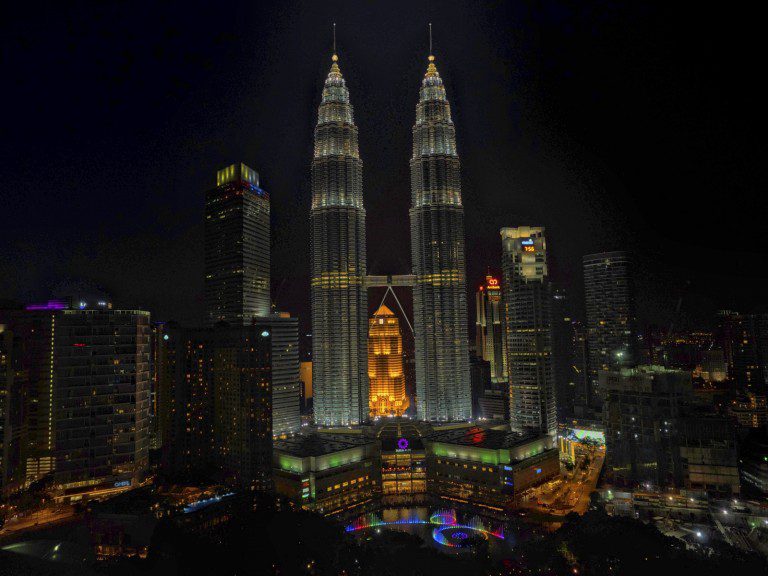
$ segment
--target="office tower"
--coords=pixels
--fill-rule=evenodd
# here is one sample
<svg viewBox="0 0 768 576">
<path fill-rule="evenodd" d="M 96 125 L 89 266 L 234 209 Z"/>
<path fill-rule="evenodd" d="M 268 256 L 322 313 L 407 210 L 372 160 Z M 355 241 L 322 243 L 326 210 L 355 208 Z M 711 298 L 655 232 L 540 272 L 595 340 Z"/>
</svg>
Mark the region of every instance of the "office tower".
<svg viewBox="0 0 768 576">
<path fill-rule="evenodd" d="M 768 314 L 755 314 L 747 315 L 727 310 L 719 311 L 717 339 L 724 349 L 730 379 L 739 386 L 749 391 L 760 394 L 765 394 L 768 389 L 766 382 L 768 375 Z"/>
<path fill-rule="evenodd" d="M 368 340 L 368 371 L 370 386 L 369 399 L 370 417 L 389 416 L 402 416 L 409 405 L 409 401 L 406 395 L 403 365 L 403 343 L 398 319 L 388 307 L 382 304 L 370 320 Z"/>
<path fill-rule="evenodd" d="M 572 363 L 569 375 L 569 386 L 573 388 L 574 415 L 580 417 L 591 415 L 589 408 L 589 402 L 591 386 L 588 371 L 587 329 L 584 323 L 574 319 L 571 323 L 571 349 L 570 356 Z"/>
<path fill-rule="evenodd" d="M 55 486 L 69 496 L 135 485 L 142 481 L 148 466 L 150 373 L 149 368 L 150 342 L 150 318 L 148 312 L 132 310 L 85 309 L 64 311 L 55 327 L 55 420 L 56 454 Z"/>
<path fill-rule="evenodd" d="M 214 412 L 213 357 L 215 341 L 213 328 L 184 328 L 170 325 L 163 337 L 165 348 L 161 375 L 168 378 L 167 385 L 161 387 L 160 416 L 161 434 L 165 439 L 162 445 L 161 461 L 164 472 L 173 478 L 186 478 L 197 475 L 203 476 L 211 472 L 217 463 L 214 440 Z"/>
<path fill-rule="evenodd" d="M 490 363 L 491 377 L 494 382 L 503 382 L 508 381 L 506 349 L 505 342 L 501 283 L 498 278 L 488 274 L 476 292 L 476 352 L 478 356 Z"/>
<path fill-rule="evenodd" d="M 504 288 L 503 298 L 505 307 L 510 387 L 510 423 L 513 431 L 533 430 L 555 437 L 557 428 L 555 390 L 552 361 L 552 334 L 551 315 L 552 295 L 547 266 L 547 250 L 543 227 L 524 227 L 501 229 Z"/>
<path fill-rule="evenodd" d="M 232 485 L 256 491 L 269 491 L 272 485 L 271 475 L 272 449 L 273 444 L 272 419 L 271 356 L 273 352 L 272 334 L 273 328 L 269 322 L 254 322 L 251 326 L 224 327 L 214 327 L 212 364 L 214 403 L 214 432 L 217 460 L 226 482 Z"/>
<path fill-rule="evenodd" d="M 300 408 L 302 391 L 299 370 L 299 350 L 298 333 L 299 327 L 298 318 L 291 317 L 289 313 L 282 312 L 271 315 L 267 318 L 259 319 L 258 323 L 267 323 L 271 326 L 273 350 L 272 355 L 272 405 L 273 433 L 276 437 L 299 432 L 301 427 L 301 419 Z"/>
<path fill-rule="evenodd" d="M 472 417 L 467 334 L 467 308 L 465 279 L 464 217 L 461 199 L 460 164 L 456 149 L 455 131 L 445 89 L 434 62 L 434 56 L 430 55 L 427 70 L 422 82 L 413 133 L 413 153 L 410 165 L 411 173 L 412 206 L 410 210 L 412 263 L 415 278 L 413 290 L 416 369 L 417 413 L 419 418 L 427 421 L 464 420 Z"/>
<path fill-rule="evenodd" d="M 247 326 L 220 325 L 203 328 L 170 328 L 166 359 L 172 382 L 171 435 L 163 450 L 163 469 L 173 478 L 203 477 L 212 478 L 217 470 L 225 482 L 234 486 L 257 490 L 267 490 L 270 484 L 272 437 L 272 389 L 271 378 L 273 323 L 268 319 L 260 319 Z M 280 319 L 289 321 L 279 325 L 290 333 L 291 319 Z"/>
<path fill-rule="evenodd" d="M 165 444 L 171 441 L 173 398 L 173 374 L 171 368 L 172 364 L 169 360 L 169 354 L 171 350 L 169 333 L 175 327 L 163 322 L 153 323 L 152 333 L 151 376 L 152 381 L 153 433 L 153 438 L 150 448 L 162 450 Z"/>
<path fill-rule="evenodd" d="M 636 344 L 636 322 L 634 297 L 631 279 L 630 261 L 626 252 L 608 252 L 584 256 L 583 260 L 587 319 L 589 362 L 588 366 L 591 389 L 589 403 L 597 409 L 601 404 L 601 395 L 599 389 L 599 372 L 609 370 L 619 366 L 630 365 L 637 361 Z"/>
<path fill-rule="evenodd" d="M 573 348 L 573 321 L 571 317 L 568 299 L 565 290 L 556 289 L 552 291 L 552 357 L 553 373 L 557 402 L 557 411 L 561 418 L 574 416 L 575 387 L 572 376 L 574 363 L 572 358 Z"/>
<path fill-rule="evenodd" d="M 368 418 L 367 339 L 367 297 L 364 282 L 366 274 L 365 214 L 362 187 L 362 164 L 358 150 L 358 136 L 348 92 L 334 53 L 331 68 L 324 85 L 314 137 L 315 144 L 311 170 L 312 185 L 311 228 L 311 286 L 314 406 L 315 422 L 321 426 L 358 424 Z"/>
<path fill-rule="evenodd" d="M 19 431 L 20 469 L 17 473 L 26 485 L 53 472 L 55 467 L 55 440 L 56 422 L 53 397 L 55 387 L 57 354 L 55 338 L 64 310 L 70 306 L 66 301 L 52 300 L 42 304 L 32 304 L 21 310 L 10 310 L 0 311 L 0 321 L 18 340 L 14 362 L 16 366 L 14 384 L 21 396 L 16 405 L 21 410 L 22 427 Z"/>
<path fill-rule="evenodd" d="M 470 354 L 469 364 L 470 368 L 470 382 L 471 394 L 472 418 L 480 418 L 484 415 L 481 409 L 481 400 L 488 389 L 491 389 L 492 383 L 492 376 L 491 363 L 481 357 L 474 354 Z"/>
<path fill-rule="evenodd" d="M 23 393 L 22 384 L 24 380 L 20 368 L 20 341 L 6 325 L 0 323 L 0 500 L 9 491 L 20 486 L 23 481 L 23 470 L 21 453 L 24 421 L 23 414 Z"/>
<path fill-rule="evenodd" d="M 268 193 L 259 187 L 259 175 L 243 163 L 231 165 L 217 172 L 217 187 L 206 192 L 205 225 L 205 306 L 206 322 L 209 326 L 221 321 L 233 324 L 249 324 L 253 316 L 267 316 L 270 311 L 270 206 Z"/>
</svg>

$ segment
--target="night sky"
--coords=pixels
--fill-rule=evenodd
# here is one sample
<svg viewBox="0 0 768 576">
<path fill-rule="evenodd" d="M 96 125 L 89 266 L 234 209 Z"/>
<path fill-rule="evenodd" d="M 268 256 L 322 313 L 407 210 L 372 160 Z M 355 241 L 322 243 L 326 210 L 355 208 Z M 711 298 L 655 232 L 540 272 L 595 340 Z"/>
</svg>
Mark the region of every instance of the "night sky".
<svg viewBox="0 0 768 576">
<path fill-rule="evenodd" d="M 117 307 L 149 309 L 157 319 L 197 322 L 202 317 L 203 192 L 214 185 L 216 169 L 240 160 L 256 169 L 271 196 L 273 220 L 272 280 L 278 306 L 308 319 L 310 166 L 313 132 L 322 84 L 330 66 L 332 22 L 337 22 L 340 65 L 351 91 L 363 160 L 370 274 L 407 273 L 410 268 L 409 230 L 411 129 L 428 50 L 427 22 L 433 22 L 436 61 L 452 105 L 462 169 L 470 287 L 500 263 L 499 227 L 526 224 L 547 226 L 553 280 L 568 289 L 580 310 L 582 254 L 601 250 L 630 249 L 638 257 L 641 316 L 666 326 L 678 297 L 683 296 L 681 325 L 705 324 L 716 307 L 761 310 L 767 289 L 765 134 L 764 42 L 760 19 L 744 10 L 710 10 L 701 2 L 696 10 L 634 2 L 629 6 L 607 2 L 320 2 L 302 2 L 162 2 L 12 3 L 2 17 L 2 223 L 0 227 L 0 299 L 39 300 L 77 290 L 100 290 L 110 295 Z"/>
</svg>

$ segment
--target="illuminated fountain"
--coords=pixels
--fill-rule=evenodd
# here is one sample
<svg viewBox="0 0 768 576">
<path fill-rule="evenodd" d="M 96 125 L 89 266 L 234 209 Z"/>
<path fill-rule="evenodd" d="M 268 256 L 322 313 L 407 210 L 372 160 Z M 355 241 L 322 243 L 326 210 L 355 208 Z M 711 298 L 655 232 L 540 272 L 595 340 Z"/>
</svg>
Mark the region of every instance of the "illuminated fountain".
<svg viewBox="0 0 768 576">
<path fill-rule="evenodd" d="M 459 523 L 456 511 L 452 509 L 439 509 L 432 513 L 428 520 L 421 519 L 416 514 L 390 521 L 384 521 L 373 512 L 359 517 L 345 528 L 348 533 L 386 526 L 411 525 L 431 525 L 436 527 L 432 530 L 432 538 L 440 545 L 452 548 L 458 548 L 465 547 L 471 536 L 479 536 L 487 540 L 491 537 L 501 540 L 505 538 L 502 524 L 495 528 L 484 522 L 479 516 L 474 516 L 465 523 Z"/>
</svg>

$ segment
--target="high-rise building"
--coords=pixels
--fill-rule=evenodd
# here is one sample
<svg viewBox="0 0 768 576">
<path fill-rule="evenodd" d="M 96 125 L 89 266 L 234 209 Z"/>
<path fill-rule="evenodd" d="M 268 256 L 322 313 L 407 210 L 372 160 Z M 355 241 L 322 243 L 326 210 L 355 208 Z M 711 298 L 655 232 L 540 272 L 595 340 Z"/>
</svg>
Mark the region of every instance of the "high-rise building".
<svg viewBox="0 0 768 576">
<path fill-rule="evenodd" d="M 369 398 L 370 412 L 371 417 L 386 416 L 402 416 L 410 404 L 405 389 L 405 379 L 403 367 L 403 345 L 401 332 L 398 319 L 388 307 L 382 304 L 370 320 L 368 343 L 368 370 L 370 386 Z"/>
<path fill-rule="evenodd" d="M 298 319 L 285 312 L 280 312 L 258 321 L 267 323 L 271 326 L 273 350 L 272 355 L 272 403 L 273 435 L 276 437 L 299 432 L 301 427 L 301 414 L 300 410 L 302 391 L 302 385 L 299 372 L 299 347 L 298 334 L 299 326 Z"/>
<path fill-rule="evenodd" d="M 486 416 L 481 408 L 481 400 L 487 391 L 492 388 L 491 366 L 490 362 L 474 354 L 470 354 L 470 369 L 471 397 L 473 418 L 478 418 Z"/>
<path fill-rule="evenodd" d="M 16 473 L 26 485 L 54 472 L 55 466 L 56 420 L 54 410 L 54 393 L 56 378 L 57 351 L 55 338 L 65 309 L 70 307 L 65 301 L 52 300 L 42 304 L 32 304 L 21 310 L 7 310 L 0 312 L 0 320 L 17 340 L 14 360 L 15 370 L 13 387 L 18 391 L 18 397 L 10 399 L 21 412 L 21 428 L 16 428 L 14 434 L 19 433 L 19 469 Z"/>
<path fill-rule="evenodd" d="M 553 372 L 557 401 L 557 409 L 561 421 L 566 417 L 572 417 L 574 413 L 574 404 L 576 388 L 573 376 L 573 321 L 566 292 L 561 289 L 553 289 L 552 294 L 552 344 Z"/>
<path fill-rule="evenodd" d="M 150 350 L 150 318 L 148 312 L 132 310 L 84 309 L 64 311 L 55 327 L 55 387 L 54 391 L 56 452 L 55 485 L 67 497 L 134 485 L 142 481 L 148 467 L 150 382 L 149 362 Z"/>
<path fill-rule="evenodd" d="M 589 404 L 591 385 L 589 380 L 588 367 L 587 331 L 584 323 L 574 319 L 571 323 L 571 347 L 570 358 L 572 362 L 569 374 L 569 386 L 573 388 L 573 410 L 575 416 L 584 417 L 591 415 Z"/>
<path fill-rule="evenodd" d="M 591 388 L 589 402 L 594 408 L 600 408 L 601 402 L 598 373 L 637 362 L 635 304 L 632 284 L 630 260 L 626 252 L 607 252 L 584 256 L 583 261 L 587 320 L 589 361 L 588 366 Z"/>
<path fill-rule="evenodd" d="M 22 447 L 24 419 L 23 392 L 22 384 L 24 381 L 20 367 L 21 340 L 5 325 L 0 323 L 0 499 L 4 496 L 7 490 L 19 487 L 23 483 Z"/>
<path fill-rule="evenodd" d="M 163 465 L 166 472 L 174 477 L 211 476 L 216 468 L 221 472 L 223 480 L 232 485 L 260 490 L 268 489 L 270 481 L 272 438 L 272 362 L 273 350 L 274 325 L 290 334 L 291 322 L 276 323 L 265 317 L 247 326 L 220 324 L 212 327 L 189 329 L 170 327 L 166 360 L 171 378 L 171 434 L 163 449 Z"/>
<path fill-rule="evenodd" d="M 362 186 L 362 164 L 358 149 L 358 134 L 348 90 L 334 54 L 332 65 L 323 89 L 314 138 L 315 142 L 312 164 L 311 247 L 311 287 L 314 407 L 315 421 L 320 426 L 357 424 L 368 419 L 367 332 L 367 296 L 364 284 L 366 273 L 365 215 Z"/>
<path fill-rule="evenodd" d="M 725 351 L 725 358 L 728 365 L 728 376 L 740 387 L 753 393 L 764 394 L 768 391 L 768 314 L 743 314 L 727 310 L 719 311 L 719 322 L 717 338 Z"/>
<path fill-rule="evenodd" d="M 214 328 L 184 328 L 170 325 L 163 336 L 164 345 L 163 364 L 160 368 L 161 374 L 168 381 L 161 386 L 159 419 L 163 437 L 161 462 L 165 473 L 176 478 L 188 478 L 192 475 L 207 475 L 216 465 L 214 434 L 213 352 L 215 348 Z"/>
<path fill-rule="evenodd" d="M 455 130 L 445 89 L 434 62 L 434 56 L 430 55 L 427 70 L 422 82 L 413 133 L 413 152 L 410 165 L 411 173 L 412 206 L 410 210 L 412 263 L 415 277 L 413 290 L 416 369 L 416 400 L 418 418 L 429 421 L 468 420 L 472 415 L 467 332 L 467 304 L 465 270 L 464 216 L 461 198 L 460 163 L 456 148 Z"/>
<path fill-rule="evenodd" d="M 206 322 L 210 325 L 223 321 L 233 324 L 249 324 L 254 316 L 267 316 L 270 311 L 270 205 L 268 193 L 259 187 L 259 177 L 257 172 L 242 163 L 231 165 L 217 172 L 217 187 L 206 192 L 205 225 L 205 306 Z"/>
<path fill-rule="evenodd" d="M 212 359 L 214 406 L 214 432 L 217 460 L 227 483 L 261 492 L 270 490 L 272 485 L 272 406 L 271 357 L 273 353 L 273 325 L 269 322 L 254 322 L 251 326 L 221 327 L 214 328 L 214 343 Z"/>
<path fill-rule="evenodd" d="M 492 382 L 503 382 L 508 381 L 506 348 L 505 341 L 501 283 L 498 278 L 488 274 L 476 292 L 476 352 L 478 356 L 490 363 Z"/>
<path fill-rule="evenodd" d="M 552 295 L 547 266 L 547 249 L 543 227 L 523 227 L 501 229 L 504 285 L 504 302 L 506 317 L 506 335 L 510 390 L 510 423 L 513 431 L 522 432 L 532 430 L 555 437 L 557 428 L 555 389 L 552 360 L 552 328 L 551 313 Z"/>
</svg>

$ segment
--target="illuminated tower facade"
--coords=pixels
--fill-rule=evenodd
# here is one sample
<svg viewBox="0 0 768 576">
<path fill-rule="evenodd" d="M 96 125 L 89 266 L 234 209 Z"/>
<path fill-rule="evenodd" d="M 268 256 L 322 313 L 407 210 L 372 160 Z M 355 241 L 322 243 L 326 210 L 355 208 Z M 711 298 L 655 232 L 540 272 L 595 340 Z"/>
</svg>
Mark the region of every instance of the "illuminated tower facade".
<svg viewBox="0 0 768 576">
<path fill-rule="evenodd" d="M 367 298 L 364 283 L 366 268 L 365 215 L 362 188 L 362 164 L 358 149 L 358 131 L 354 123 L 348 90 L 334 54 L 332 66 L 324 85 L 315 132 L 314 154 L 311 169 L 312 188 L 311 225 L 311 285 L 314 409 L 316 424 L 323 426 L 357 424 L 368 419 L 367 336 Z"/>
<path fill-rule="evenodd" d="M 476 347 L 477 355 L 490 364 L 492 382 L 502 382 L 508 380 L 507 367 L 507 359 L 505 346 L 504 327 L 501 283 L 499 279 L 489 274 L 476 293 Z"/>
<path fill-rule="evenodd" d="M 502 228 L 501 233 L 503 251 L 502 256 L 504 283 L 504 304 L 506 316 L 506 333 L 508 365 L 510 388 L 510 422 L 512 430 L 518 432 L 533 431 L 555 437 L 557 432 L 555 389 L 552 359 L 552 334 L 551 313 L 552 293 L 548 275 L 546 244 L 543 227 Z"/>
<path fill-rule="evenodd" d="M 425 420 L 463 420 L 471 417 L 471 399 L 467 334 L 467 304 L 465 282 L 464 214 L 461 201 L 460 164 L 456 149 L 455 130 L 444 86 L 434 63 L 434 57 L 430 55 L 428 67 L 421 86 L 413 134 L 413 151 L 411 165 L 412 206 L 410 210 L 412 263 L 415 277 L 413 291 L 416 364 L 417 406 L 418 418 Z"/>
<path fill-rule="evenodd" d="M 259 187 L 259 174 L 242 163 L 231 165 L 217 172 L 217 187 L 206 192 L 205 225 L 205 292 L 206 322 L 210 325 L 223 321 L 233 325 L 249 325 L 254 316 L 267 316 L 270 311 L 270 205 L 268 193 Z"/>
<path fill-rule="evenodd" d="M 382 305 L 374 314 L 370 322 L 368 338 L 368 371 L 370 386 L 370 413 L 371 417 L 392 415 L 401 417 L 409 405 L 405 390 L 405 381 L 403 367 L 403 352 L 402 337 L 398 319 L 387 306 Z"/>
</svg>

